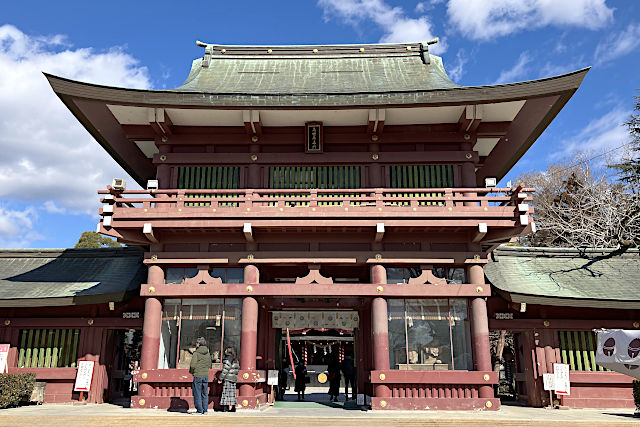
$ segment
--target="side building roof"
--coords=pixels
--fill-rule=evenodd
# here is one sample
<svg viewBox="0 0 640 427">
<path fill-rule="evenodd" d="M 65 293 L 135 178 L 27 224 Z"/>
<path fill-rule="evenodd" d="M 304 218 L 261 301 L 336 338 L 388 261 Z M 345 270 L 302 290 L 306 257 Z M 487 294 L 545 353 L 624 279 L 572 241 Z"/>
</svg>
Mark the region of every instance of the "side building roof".
<svg viewBox="0 0 640 427">
<path fill-rule="evenodd" d="M 113 249 L 48 249 L 0 250 L 0 307 L 64 306 L 122 301 L 128 297 L 138 294 L 140 285 L 146 278 L 146 269 L 142 262 L 143 252 L 133 248 L 117 248 Z"/>
<path fill-rule="evenodd" d="M 509 301 L 520 303 L 561 306 L 627 309 L 640 309 L 640 253 L 638 249 L 588 249 L 584 250 L 559 248 L 530 248 L 502 246 L 493 251 L 491 260 L 485 268 L 485 274 L 495 290 Z"/>
</svg>

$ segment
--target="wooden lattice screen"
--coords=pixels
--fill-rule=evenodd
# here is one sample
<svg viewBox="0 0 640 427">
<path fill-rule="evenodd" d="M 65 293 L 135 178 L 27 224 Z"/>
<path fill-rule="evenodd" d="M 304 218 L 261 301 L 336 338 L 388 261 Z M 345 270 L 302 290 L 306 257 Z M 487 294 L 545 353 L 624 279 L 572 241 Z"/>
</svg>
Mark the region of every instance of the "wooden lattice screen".
<svg viewBox="0 0 640 427">
<path fill-rule="evenodd" d="M 453 165 L 395 165 L 390 167 L 390 188 L 450 188 L 454 186 L 453 171 Z"/>
<path fill-rule="evenodd" d="M 578 371 L 605 371 L 606 369 L 596 364 L 595 359 L 595 353 L 597 344 L 597 340 L 595 332 L 589 331 L 559 331 L 560 350 L 562 363 L 569 364 L 571 370 Z"/>
<path fill-rule="evenodd" d="M 390 167 L 390 188 L 450 188 L 454 185 L 452 165 L 396 165 Z M 445 193 L 392 193 L 398 197 L 442 197 Z M 445 202 L 439 201 L 434 202 L 426 201 L 421 201 L 417 204 L 421 206 L 429 206 L 434 205 L 439 206 L 443 206 Z M 410 202 L 397 202 L 393 205 L 408 206 Z"/>
<path fill-rule="evenodd" d="M 36 367 L 43 368 L 66 367 L 75 367 L 76 365 L 80 329 L 23 329 L 20 333 L 20 343 L 18 351 L 18 367 L 23 368 Z"/>
<path fill-rule="evenodd" d="M 240 185 L 240 167 L 228 166 L 207 166 L 199 167 L 178 167 L 178 189 L 238 189 Z M 206 197 L 210 198 L 229 197 L 237 197 L 237 195 L 216 195 L 190 194 L 185 197 L 192 198 L 199 198 Z M 185 203 L 185 206 L 209 206 L 211 203 Z M 236 206 L 239 204 L 232 202 L 220 203 L 220 206 Z"/>
<path fill-rule="evenodd" d="M 278 189 L 335 189 L 360 188 L 361 184 L 360 166 L 311 166 L 307 167 L 295 166 L 276 166 L 269 168 L 269 188 Z"/>
</svg>

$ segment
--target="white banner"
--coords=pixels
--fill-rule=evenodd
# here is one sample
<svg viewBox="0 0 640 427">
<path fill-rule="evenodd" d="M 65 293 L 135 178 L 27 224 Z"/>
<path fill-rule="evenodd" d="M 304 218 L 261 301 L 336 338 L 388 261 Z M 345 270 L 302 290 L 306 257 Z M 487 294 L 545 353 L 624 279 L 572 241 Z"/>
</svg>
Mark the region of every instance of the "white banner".
<svg viewBox="0 0 640 427">
<path fill-rule="evenodd" d="M 640 330 L 603 329 L 597 332 L 597 340 L 596 363 L 603 367 L 635 378 L 640 379 Z"/>
<path fill-rule="evenodd" d="M 90 392 L 91 386 L 95 361 L 79 360 L 78 363 L 78 369 L 75 383 L 74 387 L 74 391 L 83 391 Z"/>
<path fill-rule="evenodd" d="M 295 329 L 337 329 L 352 330 L 358 327 L 359 319 L 357 311 L 346 311 L 276 311 L 272 312 L 272 327 L 284 329 L 286 328 Z"/>
<path fill-rule="evenodd" d="M 8 372 L 7 364 L 8 354 L 10 348 L 10 344 L 0 344 L 0 373 L 3 373 Z"/>
</svg>

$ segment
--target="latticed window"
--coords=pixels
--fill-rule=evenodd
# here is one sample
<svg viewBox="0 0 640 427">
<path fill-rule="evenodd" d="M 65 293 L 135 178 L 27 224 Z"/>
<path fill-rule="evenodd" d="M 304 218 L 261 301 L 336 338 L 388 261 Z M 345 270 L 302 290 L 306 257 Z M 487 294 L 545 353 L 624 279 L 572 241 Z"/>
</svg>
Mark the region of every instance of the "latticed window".
<svg viewBox="0 0 640 427">
<path fill-rule="evenodd" d="M 596 364 L 595 359 L 595 354 L 597 343 L 597 338 L 595 332 L 589 331 L 558 331 L 559 336 L 561 359 L 562 363 L 569 364 L 571 370 L 578 371 L 605 371 L 606 369 Z"/>
<path fill-rule="evenodd" d="M 360 166 L 310 166 L 306 167 L 292 166 L 275 166 L 269 168 L 269 188 L 278 189 L 337 189 L 360 188 L 361 184 Z"/>
<path fill-rule="evenodd" d="M 22 329 L 20 335 L 18 353 L 18 368 L 35 368 L 76 367 L 80 329 Z"/>
<path fill-rule="evenodd" d="M 454 186 L 453 171 L 453 165 L 395 165 L 390 167 L 389 179 L 391 188 L 450 188 Z M 401 197 L 443 197 L 445 193 L 425 193 L 421 192 L 419 193 L 391 193 L 390 196 Z M 433 205 L 440 206 L 444 205 L 444 201 L 421 201 L 417 204 L 421 206 L 429 206 Z M 409 201 L 399 201 L 393 204 L 403 206 L 409 206 Z"/>
<path fill-rule="evenodd" d="M 240 185 L 240 167 L 234 166 L 204 166 L 200 167 L 178 167 L 178 189 L 238 189 Z M 192 198 L 203 198 L 238 197 L 238 195 L 189 194 L 185 197 Z M 210 206 L 209 202 L 201 203 L 185 203 L 185 206 Z M 223 202 L 220 206 L 234 207 L 239 205 L 234 202 Z"/>
<path fill-rule="evenodd" d="M 269 168 L 269 188 L 274 189 L 355 189 L 361 187 L 360 166 L 310 166 L 306 167 L 292 166 L 275 166 Z M 342 205 L 342 200 L 332 201 L 332 198 L 342 199 L 347 196 L 359 196 L 356 194 L 337 193 L 322 193 L 318 195 L 318 206 Z M 309 200 L 287 201 L 285 206 L 309 206 Z M 287 197 L 298 197 L 304 199 L 309 199 L 311 194 L 288 194 Z M 276 198 L 283 196 L 283 194 L 271 194 L 268 196 Z M 352 202 L 352 205 L 358 205 L 360 202 Z M 276 201 L 271 205 L 275 206 Z"/>
</svg>

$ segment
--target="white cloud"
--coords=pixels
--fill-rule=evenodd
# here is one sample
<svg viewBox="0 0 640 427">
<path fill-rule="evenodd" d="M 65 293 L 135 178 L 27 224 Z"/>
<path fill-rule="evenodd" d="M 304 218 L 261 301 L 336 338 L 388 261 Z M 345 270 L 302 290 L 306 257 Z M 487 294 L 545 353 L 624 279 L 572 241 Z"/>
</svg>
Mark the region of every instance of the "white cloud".
<svg viewBox="0 0 640 427">
<path fill-rule="evenodd" d="M 539 28 L 551 25 L 558 26 L 572 26 L 593 29 L 600 28 L 613 20 L 613 8 L 608 7 L 605 0 L 493 0 L 489 1 L 479 0 L 449 0 L 447 11 L 450 22 L 463 34 L 473 39 L 487 40 L 493 37 L 503 36 L 525 30 Z"/>
<path fill-rule="evenodd" d="M 434 39 L 431 22 L 425 15 L 417 18 L 409 18 L 401 7 L 393 7 L 381 0 L 318 0 L 318 4 L 323 10 L 326 17 L 336 17 L 355 27 L 365 20 L 372 21 L 382 29 L 383 34 L 379 41 L 385 43 L 419 42 L 428 41 Z M 442 52 L 446 49 L 442 42 L 429 48 L 434 53 Z"/>
<path fill-rule="evenodd" d="M 148 89 L 150 82 L 146 68 L 140 67 L 136 60 L 118 47 L 100 53 L 90 48 L 73 48 L 68 45 L 64 36 L 41 37 L 28 35 L 11 25 L 0 26 L 0 130 L 0 197 L 26 203 L 51 212 L 87 213 L 96 216 L 98 203 L 97 189 L 103 188 L 116 176 L 128 177 L 126 173 L 119 167 L 78 122 L 53 92 L 41 72 L 46 72 L 76 80 L 109 85 Z"/>
<path fill-rule="evenodd" d="M 597 45 L 594 55 L 594 62 L 599 65 L 618 58 L 630 53 L 636 49 L 640 44 L 640 24 L 630 24 L 627 28 L 620 32 L 611 34 Z"/>
<path fill-rule="evenodd" d="M 464 73 L 464 67 L 468 60 L 463 49 L 459 49 L 456 55 L 456 59 L 452 66 L 447 68 L 447 72 L 450 78 L 455 82 L 459 82 L 462 77 Z"/>
<path fill-rule="evenodd" d="M 44 202 L 43 207 L 48 213 L 60 214 L 64 214 L 68 211 L 67 210 L 58 206 L 55 202 L 51 200 L 48 200 Z"/>
<path fill-rule="evenodd" d="M 444 2 L 444 0 L 432 0 L 428 1 L 423 1 L 416 4 L 414 11 L 417 13 L 423 13 L 433 9 L 435 6 Z"/>
<path fill-rule="evenodd" d="M 631 112 L 620 107 L 616 107 L 600 117 L 592 120 L 575 136 L 565 140 L 562 143 L 560 151 L 551 154 L 551 158 L 555 159 L 567 157 L 579 152 L 585 152 L 598 156 L 601 161 L 619 158 L 625 151 L 619 147 L 630 141 L 630 137 L 628 131 L 624 124 L 630 116 Z"/>
<path fill-rule="evenodd" d="M 511 69 L 505 70 L 502 71 L 498 78 L 493 84 L 509 83 L 521 80 L 525 76 L 526 76 L 529 70 L 527 66 L 531 63 L 532 59 L 528 52 L 526 51 L 521 53 L 517 62 Z"/>
<path fill-rule="evenodd" d="M 37 211 L 32 207 L 28 207 L 23 210 L 13 210 L 0 205 L 0 247 L 5 248 L 18 248 L 28 246 L 31 242 L 42 238 L 43 237 L 34 230 L 34 223 L 37 218 Z"/>
</svg>

